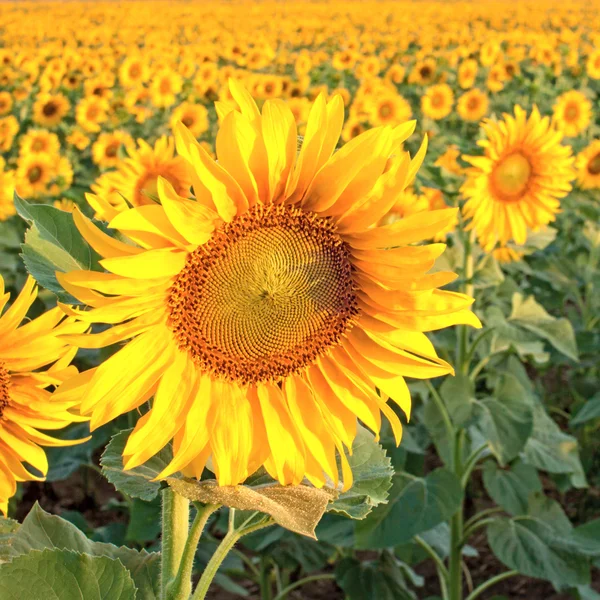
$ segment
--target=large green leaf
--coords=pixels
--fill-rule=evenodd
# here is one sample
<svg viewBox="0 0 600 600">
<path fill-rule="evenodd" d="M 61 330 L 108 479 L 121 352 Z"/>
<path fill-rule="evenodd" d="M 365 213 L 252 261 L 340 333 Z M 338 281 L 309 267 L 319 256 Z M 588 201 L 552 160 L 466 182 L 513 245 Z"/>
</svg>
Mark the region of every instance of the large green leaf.
<svg viewBox="0 0 600 600">
<path fill-rule="evenodd" d="M 327 510 L 343 513 L 354 519 L 362 519 L 375 507 L 387 501 L 392 483 L 393 469 L 384 449 L 374 440 L 374 435 L 363 427 L 359 427 L 353 446 L 353 452 L 348 458 L 353 475 L 353 485 L 349 490 L 339 495 L 337 499 L 328 506 Z"/>
<path fill-rule="evenodd" d="M 520 293 L 515 293 L 512 300 L 513 304 L 509 321 L 514 323 L 546 340 L 559 351 L 574 360 L 578 361 L 578 351 L 573 328 L 570 322 L 564 318 L 558 319 L 552 316 L 531 296 L 525 299 Z"/>
<path fill-rule="evenodd" d="M 161 486 L 161 481 L 154 481 L 155 477 L 172 461 L 172 450 L 170 445 L 166 446 L 144 464 L 130 470 L 124 471 L 122 455 L 128 438 L 132 430 L 125 430 L 112 437 L 103 454 L 100 461 L 103 473 L 110 483 L 114 485 L 117 490 L 132 497 L 147 501 L 153 500 L 159 493 Z"/>
<path fill-rule="evenodd" d="M 356 525 L 357 547 L 372 549 L 391 547 L 408 542 L 413 536 L 430 529 L 450 518 L 460 506 L 463 494 L 459 479 L 451 472 L 443 467 L 429 474 L 424 478 L 415 477 L 407 473 L 397 473 L 394 478 L 388 503 L 377 507 L 368 518 Z"/>
<path fill-rule="evenodd" d="M 69 550 L 48 549 L 41 551 L 34 551 L 16 558 L 10 562 L 0 565 L 0 597 L 15 600 L 84 600 L 135 600 L 137 591 L 130 574 L 120 561 L 103 556 L 93 556 L 79 553 Z"/>
<path fill-rule="evenodd" d="M 527 514 L 529 502 L 529 495 L 534 492 L 540 492 L 542 488 L 536 469 L 519 461 L 506 469 L 500 469 L 495 461 L 488 461 L 484 464 L 483 475 L 483 481 L 486 491 L 497 504 L 512 515 Z"/>
<path fill-rule="evenodd" d="M 502 377 L 493 397 L 477 401 L 475 405 L 478 419 L 478 425 L 484 436 L 488 440 L 491 452 L 495 455 L 500 464 L 504 465 L 515 458 L 523 449 L 533 430 L 533 414 L 531 402 L 526 391 L 521 385 L 516 377 L 507 373 Z"/>
<path fill-rule="evenodd" d="M 575 545 L 544 522 L 533 517 L 518 517 L 513 519 L 497 518 L 487 526 L 487 536 L 490 547 L 499 560 L 511 569 L 515 569 L 525 575 L 571 585 L 585 585 L 590 581 L 589 563 L 574 551 Z"/>
<path fill-rule="evenodd" d="M 454 377 L 446 377 L 440 388 L 440 394 L 444 400 L 453 421 L 458 428 L 466 424 L 472 416 L 474 404 L 474 384 L 468 376 L 458 372 Z"/>
<path fill-rule="evenodd" d="M 25 242 L 22 246 L 22 255 L 28 272 L 44 287 L 55 293 L 61 300 L 73 303 L 78 302 L 65 291 L 56 279 L 55 271 L 66 272 L 83 269 L 100 269 L 98 261 L 101 257 L 92 249 L 79 232 L 75 225 L 71 214 L 49 205 L 27 203 L 15 193 L 14 204 L 19 215 L 31 225 L 25 236 Z"/>
<path fill-rule="evenodd" d="M 118 547 L 107 543 L 91 541 L 74 525 L 57 516 L 48 514 L 36 503 L 13 536 L 10 547 L 10 556 L 17 557 L 35 550 L 53 549 L 62 550 L 70 550 L 96 556 L 103 556 L 120 560 L 131 573 L 139 592 L 138 598 L 145 600 L 153 600 L 159 597 L 159 589 L 160 555 L 156 553 L 149 553 L 144 550 L 140 551 L 125 547 Z"/>
<path fill-rule="evenodd" d="M 11 546 L 13 542 L 15 533 L 20 526 L 18 522 L 12 519 L 6 518 L 0 516 L 0 563 L 8 560 L 11 554 Z"/>
</svg>

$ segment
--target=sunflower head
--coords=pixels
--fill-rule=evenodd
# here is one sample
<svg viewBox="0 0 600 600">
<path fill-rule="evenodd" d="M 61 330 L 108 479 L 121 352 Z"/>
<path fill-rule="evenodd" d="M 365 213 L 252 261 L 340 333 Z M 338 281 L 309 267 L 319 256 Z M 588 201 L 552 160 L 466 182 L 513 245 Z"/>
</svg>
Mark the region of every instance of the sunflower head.
<svg viewBox="0 0 600 600">
<path fill-rule="evenodd" d="M 378 435 L 384 413 L 400 441 L 402 423 L 385 398 L 390 398 L 409 416 L 410 397 L 404 377 L 427 378 L 452 372 L 451 366 L 438 357 L 425 332 L 460 323 L 479 325 L 467 296 L 437 289 L 454 278 L 453 273 L 428 273 L 445 245 L 412 245 L 446 228 L 456 217 L 456 209 L 429 210 L 381 227 L 378 223 L 413 179 L 425 155 L 425 142 L 413 159 L 401 146 L 414 130 L 414 122 L 368 130 L 334 152 L 343 126 L 343 100 L 319 96 L 312 107 L 299 153 L 295 118 L 283 101 L 266 100 L 261 113 L 250 95 L 238 82 L 230 82 L 233 105 L 218 104 L 221 126 L 216 139 L 217 163 L 181 123 L 176 129 L 177 150 L 188 166 L 194 193 L 176 188 L 163 176 L 157 180 L 157 201 L 114 214 L 109 226 L 126 240 L 110 237 L 76 210 L 73 217 L 81 233 L 102 256 L 104 272 L 78 271 L 57 275 L 67 291 L 90 305 L 90 309 L 63 308 L 85 323 L 106 322 L 114 326 L 98 334 L 69 336 L 71 342 L 94 348 L 121 342 L 121 349 L 76 383 L 94 428 L 154 398 L 151 410 L 139 421 L 124 450 L 126 469 L 143 463 L 173 439 L 174 457 L 160 478 L 185 468 L 199 478 L 208 459 L 220 485 L 236 485 L 261 466 L 283 484 L 298 484 L 306 477 L 317 486 L 339 481 L 338 459 L 346 488 L 352 483 L 344 449 L 352 446 L 359 419 Z"/>
<path fill-rule="evenodd" d="M 583 189 L 600 189 L 600 140 L 595 140 L 578 154 L 576 164 L 578 185 Z"/>
<path fill-rule="evenodd" d="M 559 200 L 570 191 L 573 177 L 573 160 L 570 147 L 561 145 L 562 134 L 553 128 L 548 117 L 542 118 L 536 107 L 528 118 L 523 109 L 517 106 L 514 117 L 505 113 L 503 122 L 484 121 L 481 128 L 487 138 L 477 143 L 484 148 L 484 156 L 462 156 L 473 167 L 467 170 L 467 178 L 461 189 L 467 201 L 463 208 L 465 217 L 473 219 L 471 223 L 484 249 L 491 250 L 498 241 L 503 246 L 512 240 L 519 245 L 525 244 L 528 229 L 536 230 L 554 220 L 559 208 Z"/>
</svg>

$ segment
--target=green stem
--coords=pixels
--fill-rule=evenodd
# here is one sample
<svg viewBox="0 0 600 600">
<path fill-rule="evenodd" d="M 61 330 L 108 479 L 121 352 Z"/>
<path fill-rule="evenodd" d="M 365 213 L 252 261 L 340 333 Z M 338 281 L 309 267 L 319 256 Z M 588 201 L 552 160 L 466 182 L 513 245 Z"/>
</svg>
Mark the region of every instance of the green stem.
<svg viewBox="0 0 600 600">
<path fill-rule="evenodd" d="M 473 469 L 482 455 L 487 449 L 489 445 L 487 441 L 485 443 L 473 451 L 473 452 L 468 458 L 464 465 L 462 470 L 461 483 L 462 488 L 465 489 L 468 483 L 469 478 Z"/>
<path fill-rule="evenodd" d="M 494 514 L 505 511 L 500 507 L 491 507 L 493 508 L 486 509 L 476 514 L 467 521 L 464 525 L 465 529 L 469 528 L 475 523 L 480 520 L 490 515 Z"/>
<path fill-rule="evenodd" d="M 495 521 L 497 517 L 491 517 L 478 520 L 474 523 L 469 526 L 464 528 L 463 536 L 460 542 L 461 549 L 467 542 L 467 541 L 475 531 Z"/>
<path fill-rule="evenodd" d="M 475 600 L 479 596 L 485 591 L 496 584 L 508 578 L 519 574 L 517 570 L 512 570 L 500 574 L 490 579 L 479 586 L 465 599 L 468 600 Z"/>
<path fill-rule="evenodd" d="M 426 380 L 425 382 L 430 394 L 440 413 L 447 431 L 449 443 L 455 438 L 455 430 L 450 418 L 445 402 L 441 397 L 438 392 L 429 380 Z"/>
<path fill-rule="evenodd" d="M 449 574 L 447 569 L 442 560 L 435 550 L 424 540 L 420 536 L 416 535 L 414 538 L 415 542 L 433 559 L 436 565 L 443 600 L 448 600 L 448 588 Z"/>
<path fill-rule="evenodd" d="M 475 382 L 476 378 L 483 369 L 491 360 L 491 354 L 482 358 L 474 368 L 469 377 L 470 377 L 471 381 Z"/>
<path fill-rule="evenodd" d="M 189 500 L 177 494 L 170 488 L 165 488 L 162 492 L 162 521 L 161 584 L 161 599 L 167 599 L 167 586 L 177 575 L 188 537 L 189 523 Z"/>
<path fill-rule="evenodd" d="M 219 505 L 213 505 L 209 504 L 198 509 L 189 533 L 176 577 L 167 585 L 166 592 L 166 596 L 167 600 L 188 600 L 192 591 L 192 573 L 195 554 L 202 533 L 211 514 L 219 508 Z"/>
<path fill-rule="evenodd" d="M 451 519 L 451 533 L 449 563 L 449 596 L 450 600 L 462 600 L 462 548 L 461 541 L 463 537 L 463 501 L 461 500 L 460 505 L 458 509 Z M 454 441 L 454 471 L 459 480 L 462 480 L 462 446 L 465 430 L 459 430 L 456 435 Z"/>
<path fill-rule="evenodd" d="M 261 600 L 271 600 L 272 596 L 272 589 L 270 579 L 270 570 L 268 567 L 268 563 L 267 559 L 263 556 L 261 556 L 260 563 L 260 582 Z"/>
<path fill-rule="evenodd" d="M 308 583 L 315 581 L 322 580 L 335 579 L 335 575 L 328 573 L 323 574 L 308 576 L 293 583 L 289 585 L 285 588 L 276 596 L 274 600 L 284 600 L 291 591 Z"/>
<path fill-rule="evenodd" d="M 471 345 L 466 358 L 469 364 L 470 364 L 474 356 L 476 349 L 481 342 L 491 335 L 494 331 L 494 327 L 489 327 L 480 333 L 475 339 Z"/>
<path fill-rule="evenodd" d="M 247 528 L 233 529 L 231 528 L 223 539 L 207 565 L 193 594 L 191 600 L 205 600 L 206 595 L 211 584 L 221 564 L 229 552 L 241 537 L 272 525 L 275 523 L 271 518 L 269 520 Z"/>
</svg>

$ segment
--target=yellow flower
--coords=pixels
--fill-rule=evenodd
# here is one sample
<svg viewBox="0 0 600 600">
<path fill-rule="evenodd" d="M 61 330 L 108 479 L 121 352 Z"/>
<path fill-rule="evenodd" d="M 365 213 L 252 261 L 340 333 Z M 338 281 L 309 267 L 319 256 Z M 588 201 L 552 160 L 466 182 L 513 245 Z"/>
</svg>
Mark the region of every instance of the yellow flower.
<svg viewBox="0 0 600 600">
<path fill-rule="evenodd" d="M 583 189 L 600 189 L 600 140 L 595 140 L 588 145 L 583 151 L 578 154 L 576 161 L 577 179 L 579 187 Z"/>
<path fill-rule="evenodd" d="M 438 166 L 443 168 L 456 175 L 462 174 L 464 170 L 457 161 L 458 157 L 461 155 L 459 148 L 455 145 L 450 145 L 442 155 L 435 161 L 434 166 Z"/>
<path fill-rule="evenodd" d="M 461 189 L 467 201 L 463 208 L 465 217 L 473 219 L 469 227 L 474 228 L 483 249 L 490 252 L 498 241 L 503 246 L 513 239 L 518 246 L 526 242 L 528 228 L 534 231 L 554 220 L 560 204 L 559 200 L 571 190 L 570 182 L 573 178 L 573 160 L 570 147 L 561 145 L 562 133 L 552 129 L 548 116 L 543 118 L 535 107 L 529 118 L 521 107 L 515 106 L 515 117 L 505 114 L 502 122 L 484 121 L 481 127 L 487 138 L 477 143 L 485 149 L 484 156 L 463 156 L 473 167 L 467 170 L 467 178 Z"/>
<path fill-rule="evenodd" d="M 504 86 L 504 82 L 506 78 L 506 74 L 504 69 L 502 65 L 498 64 L 492 67 L 489 72 L 486 84 L 489 90 L 493 92 L 498 92 L 502 90 Z"/>
<path fill-rule="evenodd" d="M 209 125 L 208 116 L 208 111 L 204 105 L 195 103 L 185 102 L 178 106 L 173 112 L 170 121 L 171 128 L 174 129 L 177 123 L 181 122 L 193 133 L 195 137 L 199 137 L 208 130 Z"/>
<path fill-rule="evenodd" d="M 13 104 L 12 96 L 9 92 L 5 91 L 0 92 L 0 116 L 6 115 L 11 111 Z"/>
<path fill-rule="evenodd" d="M 421 62 L 415 64 L 409 76 L 409 82 L 421 85 L 428 85 L 434 81 L 436 74 L 437 67 L 435 59 L 429 58 Z"/>
<path fill-rule="evenodd" d="M 590 123 L 592 115 L 592 103 L 579 91 L 574 90 L 561 94 L 557 99 L 554 105 L 553 114 L 553 119 L 556 126 L 564 133 L 566 137 L 575 137 L 587 129 Z"/>
<path fill-rule="evenodd" d="M 428 88 L 425 94 L 421 99 L 421 109 L 424 115 L 435 120 L 439 120 L 449 115 L 452 111 L 454 100 L 454 95 L 451 88 L 446 84 L 438 84 Z"/>
<path fill-rule="evenodd" d="M 596 49 L 589 54 L 586 64 L 587 73 L 589 77 L 596 80 L 600 78 L 600 49 Z"/>
<path fill-rule="evenodd" d="M 52 156 L 56 156 L 60 151 L 60 142 L 57 135 L 46 130 L 40 129 L 31 129 L 19 139 L 20 147 L 19 153 L 21 157 L 30 154 L 46 154 Z"/>
<path fill-rule="evenodd" d="M 70 104 L 67 98 L 61 94 L 40 94 L 33 105 L 33 121 L 40 125 L 51 128 L 59 124 L 70 110 Z"/>
<path fill-rule="evenodd" d="M 138 140 L 139 149 L 131 148 L 127 149 L 129 157 L 121 161 L 116 171 L 105 174 L 97 182 L 97 186 L 92 188 L 96 195 L 88 195 L 87 200 L 95 211 L 97 218 L 109 220 L 120 211 L 128 208 L 127 202 L 132 206 L 140 206 L 148 204 L 154 204 L 157 197 L 157 184 L 159 176 L 165 178 L 180 194 L 185 195 L 191 186 L 192 181 L 186 161 L 180 157 L 174 156 L 174 142 L 172 138 L 161 137 L 155 144 L 154 148 L 142 140 Z"/>
<path fill-rule="evenodd" d="M 489 107 L 489 100 L 487 95 L 479 89 L 475 88 L 459 96 L 457 107 L 457 111 L 460 117 L 465 120 L 478 122 L 487 114 Z"/>
<path fill-rule="evenodd" d="M 361 117 L 350 115 L 349 119 L 345 123 L 341 135 L 344 142 L 347 142 L 363 133 L 366 129 Z"/>
<path fill-rule="evenodd" d="M 125 150 L 132 149 L 135 144 L 130 134 L 124 131 L 115 131 L 111 133 L 104 133 L 100 134 L 97 140 L 92 146 L 92 158 L 93 162 L 101 167 L 116 167 L 120 161 L 119 152 L 121 149 Z"/>
<path fill-rule="evenodd" d="M 108 118 L 109 103 L 106 99 L 92 95 L 92 96 L 82 98 L 77 105 L 76 110 L 76 120 L 78 125 L 87 132 L 99 132 L 101 129 L 101 124 L 105 122 Z"/>
<path fill-rule="evenodd" d="M 68 366 L 77 351 L 60 336 L 81 333 L 88 327 L 71 319 L 64 319 L 64 315 L 60 308 L 55 308 L 20 326 L 37 295 L 34 281 L 30 277 L 8 310 L 1 314 L 10 294 L 4 294 L 4 281 L 0 275 L 0 509 L 6 516 L 9 498 L 16 493 L 16 482 L 31 480 L 43 480 L 48 470 L 48 462 L 42 446 L 71 446 L 86 440 L 63 440 L 57 439 L 39 430 L 58 430 L 74 422 L 88 420 L 72 411 L 78 402 L 57 399 L 47 388 L 51 386 L 58 386 L 78 372 L 74 366 Z M 43 475 L 38 476 L 28 471 L 29 466 Z"/>
<path fill-rule="evenodd" d="M 62 198 L 53 202 L 53 206 L 58 209 L 66 212 L 72 213 L 77 205 L 74 201 L 64 198 Z"/>
<path fill-rule="evenodd" d="M 88 147 L 90 143 L 90 139 L 80 130 L 74 129 L 66 138 L 67 143 L 73 146 L 79 150 L 83 150 Z"/>
<path fill-rule="evenodd" d="M 13 201 L 15 186 L 15 180 L 14 171 L 3 171 L 3 164 L 0 170 L 0 221 L 4 221 L 16 213 Z"/>
<path fill-rule="evenodd" d="M 149 69 L 146 61 L 141 56 L 137 56 L 129 56 L 124 59 L 119 68 L 119 77 L 120 81 L 124 87 L 134 87 L 148 80 L 149 74 Z"/>
<path fill-rule="evenodd" d="M 412 115 L 411 107 L 407 100 L 400 95 L 395 93 L 387 93 L 382 96 L 375 98 L 370 101 L 370 107 L 369 111 L 371 123 L 378 125 L 396 125 L 408 121 Z"/>
<path fill-rule="evenodd" d="M 6 152 L 11 149 L 15 136 L 19 130 L 19 125 L 17 119 L 11 115 L 0 119 L 0 151 Z"/>
<path fill-rule="evenodd" d="M 467 59 L 462 62 L 458 70 L 458 80 L 459 86 L 463 89 L 467 89 L 471 88 L 474 84 L 477 74 L 478 66 L 477 62 L 473 59 Z"/>
<path fill-rule="evenodd" d="M 164 69 L 153 75 L 150 87 L 150 94 L 152 103 L 157 107 L 168 107 L 173 105 L 176 101 L 177 95 L 181 92 L 182 86 L 182 79 L 179 74 L 169 69 Z"/>
<path fill-rule="evenodd" d="M 351 50 L 345 50 L 334 53 L 331 62 L 332 67 L 337 70 L 348 70 L 353 69 L 355 65 L 358 58 L 357 54 Z"/>
<path fill-rule="evenodd" d="M 66 290 L 94 306 L 90 310 L 66 309 L 88 324 L 107 319 L 115 326 L 96 335 L 70 336 L 69 341 L 89 347 L 126 343 L 100 366 L 73 381 L 93 429 L 142 404 L 154 393 L 152 409 L 139 421 L 124 449 L 125 469 L 144 463 L 173 438 L 174 456 L 159 478 L 185 468 L 199 478 L 208 459 L 220 485 L 236 485 L 262 466 L 282 484 L 298 484 L 306 477 L 316 486 L 339 481 L 338 455 L 345 489 L 353 479 L 344 454 L 356 435 L 357 419 L 378 433 L 383 412 L 400 442 L 401 422 L 384 398 L 390 397 L 409 415 L 411 398 L 404 377 L 428 378 L 453 372 L 451 366 L 439 358 L 424 332 L 460 323 L 480 324 L 469 308 L 472 297 L 436 289 L 455 278 L 451 273 L 427 273 L 444 245 L 409 245 L 432 236 L 456 217 L 454 208 L 403 219 L 387 227 L 375 226 L 415 174 L 423 158 L 425 145 L 413 160 L 399 148 L 413 131 L 414 123 L 368 131 L 334 152 L 343 123 L 343 102 L 336 96 L 329 103 L 320 95 L 313 106 L 299 154 L 294 118 L 281 100 L 266 100 L 261 114 L 250 95 L 236 82 L 229 83 L 239 108 L 224 115 L 216 143 L 218 162 L 213 161 L 183 125 L 177 131 L 177 148 L 192 168 L 195 199 L 179 195 L 165 179 L 158 182 L 159 202 L 117 214 L 110 226 L 139 245 L 135 246 L 107 236 L 76 210 L 75 221 L 82 234 L 103 257 L 104 272 L 78 271 L 58 275 Z"/>
<path fill-rule="evenodd" d="M 19 158 L 16 174 L 15 188 L 21 197 L 28 198 L 36 198 L 49 194 L 50 185 L 57 173 L 55 159 L 45 154 L 28 154 Z"/>
</svg>

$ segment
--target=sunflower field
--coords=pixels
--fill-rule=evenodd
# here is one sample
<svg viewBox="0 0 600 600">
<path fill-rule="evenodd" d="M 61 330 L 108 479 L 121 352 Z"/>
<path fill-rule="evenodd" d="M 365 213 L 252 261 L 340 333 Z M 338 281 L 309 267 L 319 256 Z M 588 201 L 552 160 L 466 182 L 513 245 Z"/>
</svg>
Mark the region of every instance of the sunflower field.
<svg viewBox="0 0 600 600">
<path fill-rule="evenodd" d="M 600 6 L 596 0 L 464 1 L 460 0 L 104 1 L 0 2 L 0 600 L 600 600 Z"/>
</svg>

